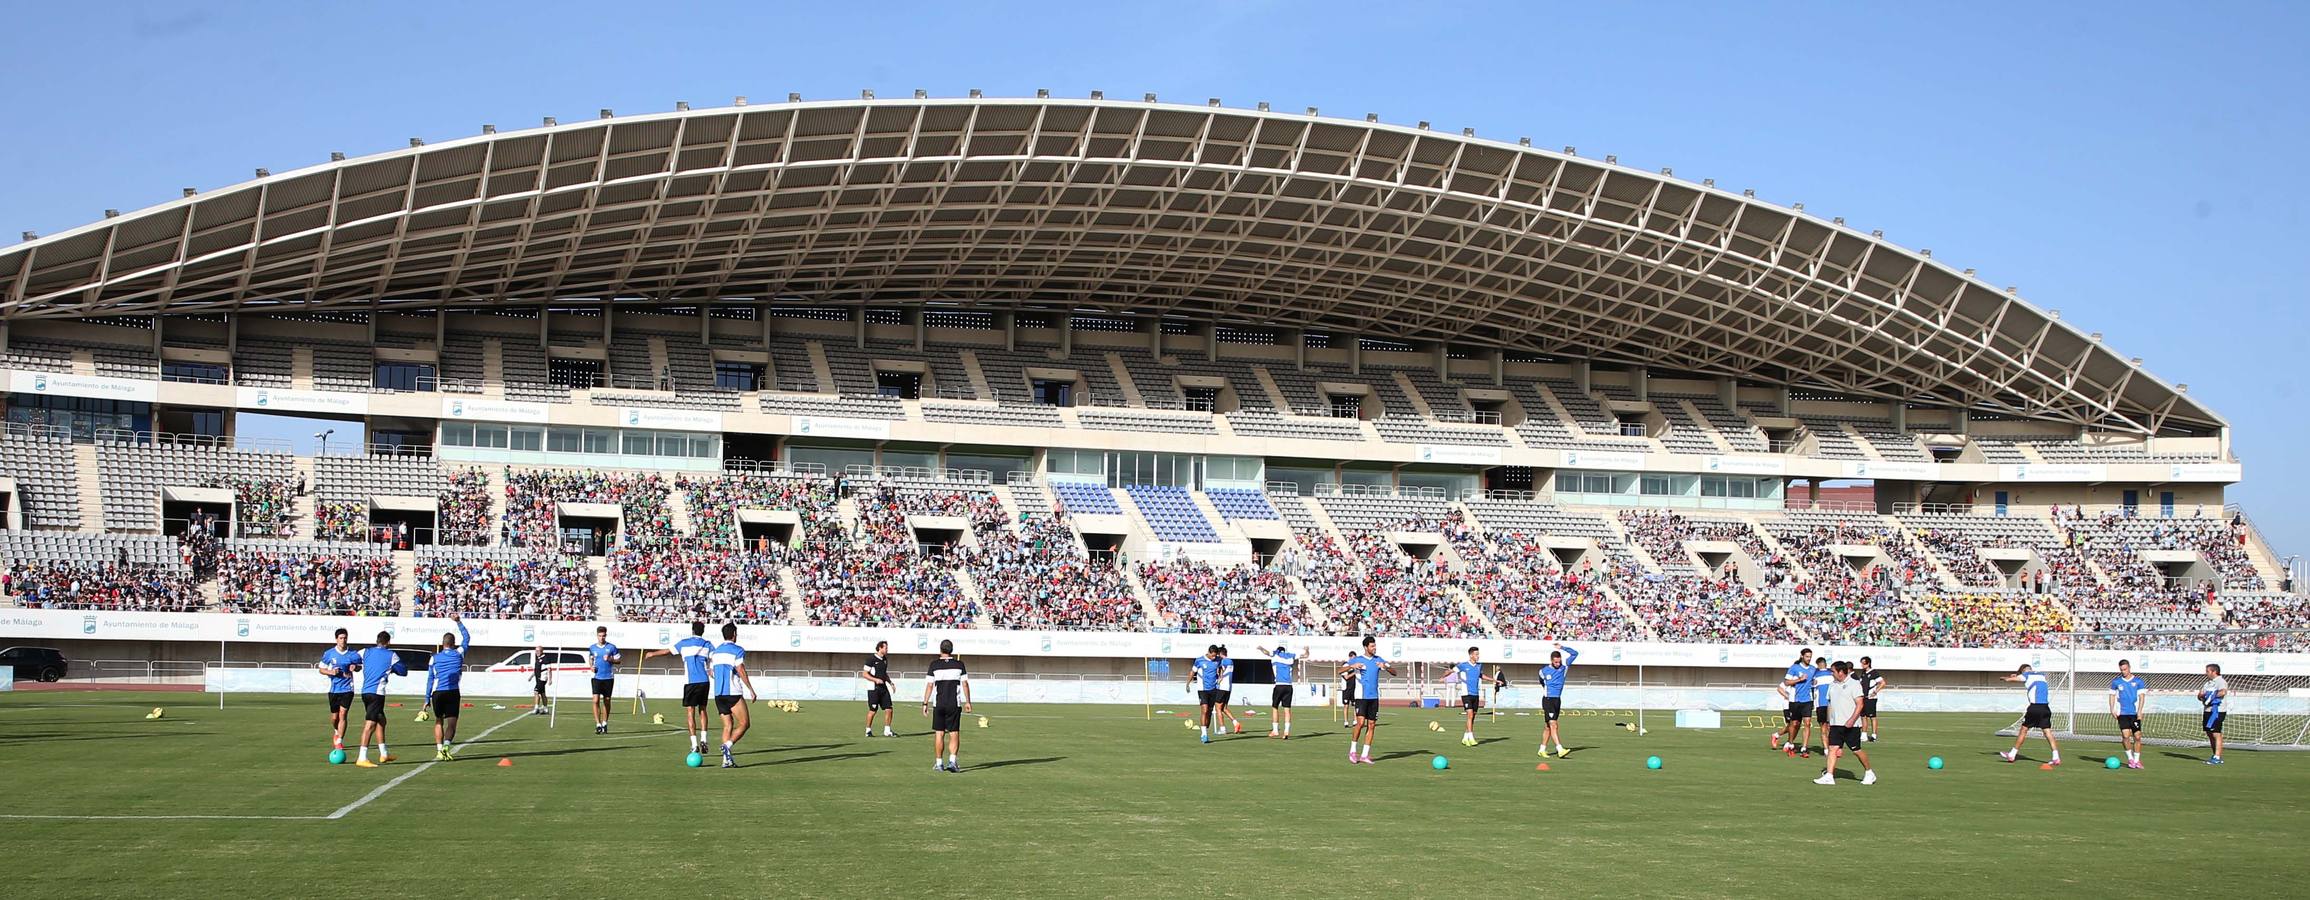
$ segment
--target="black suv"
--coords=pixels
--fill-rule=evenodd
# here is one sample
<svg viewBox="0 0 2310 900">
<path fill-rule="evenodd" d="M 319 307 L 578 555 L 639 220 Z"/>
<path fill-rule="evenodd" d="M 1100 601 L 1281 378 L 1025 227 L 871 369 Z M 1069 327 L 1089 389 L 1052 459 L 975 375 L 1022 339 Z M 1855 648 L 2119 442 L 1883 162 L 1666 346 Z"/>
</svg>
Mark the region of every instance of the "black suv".
<svg viewBox="0 0 2310 900">
<path fill-rule="evenodd" d="M 22 680 L 36 680 L 42 682 L 57 682 L 67 674 L 68 663 L 61 651 L 54 648 L 18 646 L 0 650 L 0 664 L 13 668 L 15 678 Z"/>
</svg>

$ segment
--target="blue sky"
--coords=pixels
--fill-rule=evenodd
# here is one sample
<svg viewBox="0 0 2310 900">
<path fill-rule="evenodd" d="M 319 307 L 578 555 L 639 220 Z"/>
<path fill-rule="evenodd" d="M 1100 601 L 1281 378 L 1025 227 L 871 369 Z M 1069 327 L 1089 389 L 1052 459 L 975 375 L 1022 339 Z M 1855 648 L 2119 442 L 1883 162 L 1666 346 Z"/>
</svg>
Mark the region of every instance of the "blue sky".
<svg viewBox="0 0 2310 900">
<path fill-rule="evenodd" d="M 2289 474 L 2310 432 L 2291 370 L 2310 330 L 2295 303 L 2310 276 L 2299 175 L 2310 140 L 2310 4 L 1328 3 L 1003 4 L 559 3 L 527 9 L 508 4 L 142 3 L 21 5 L 0 35 L 0 108 L 8 111 L 0 155 L 0 233 L 60 231 L 120 210 L 325 160 L 334 149 L 355 155 L 537 122 L 695 104 L 857 96 L 857 91 L 1066 95 L 1256 102 L 1479 132 L 1677 172 L 1878 230 L 2054 309 L 2226 414 L 2250 480 L 2234 491 L 2282 552 L 2310 551 L 2310 486 Z"/>
</svg>

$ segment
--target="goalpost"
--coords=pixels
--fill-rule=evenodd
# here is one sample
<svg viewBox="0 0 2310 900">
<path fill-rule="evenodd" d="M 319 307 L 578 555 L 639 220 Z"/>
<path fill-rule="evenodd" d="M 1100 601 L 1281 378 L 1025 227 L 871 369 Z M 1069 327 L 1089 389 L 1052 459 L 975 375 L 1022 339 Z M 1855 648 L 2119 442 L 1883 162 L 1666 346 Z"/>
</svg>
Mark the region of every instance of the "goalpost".
<svg viewBox="0 0 2310 900">
<path fill-rule="evenodd" d="M 2219 663 L 2229 690 L 2223 703 L 2225 746 L 2250 750 L 2310 750 L 2310 675 L 2265 672 L 2274 647 L 2300 648 L 2310 644 L 2310 630 L 2178 631 L 2084 632 L 2052 634 L 2040 669 L 2049 681 L 2057 737 L 2115 741 L 2118 736 L 2108 697 L 2118 659 L 2128 659 L 2149 689 L 2140 702 L 2143 744 L 2161 746 L 2205 746 L 2204 707 L 2196 696 L 2207 679 L 2202 667 L 2208 662 Z M 1998 734 L 2016 735 L 2020 717 Z"/>
</svg>

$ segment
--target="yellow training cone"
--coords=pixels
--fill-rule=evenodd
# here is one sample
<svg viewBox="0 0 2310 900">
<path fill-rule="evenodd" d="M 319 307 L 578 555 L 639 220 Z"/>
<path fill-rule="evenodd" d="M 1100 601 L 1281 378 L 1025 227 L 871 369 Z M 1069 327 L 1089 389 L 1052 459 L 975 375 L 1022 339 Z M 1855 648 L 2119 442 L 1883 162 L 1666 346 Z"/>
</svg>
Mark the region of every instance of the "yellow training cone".
<svg viewBox="0 0 2310 900">
<path fill-rule="evenodd" d="M 989 718 L 982 716 L 977 719 L 978 728 L 979 727 L 983 729 L 989 727 Z"/>
<path fill-rule="evenodd" d="M 166 711 L 162 708 L 157 707 L 152 709 L 145 718 L 148 719 L 159 719 L 164 717 Z"/>
</svg>

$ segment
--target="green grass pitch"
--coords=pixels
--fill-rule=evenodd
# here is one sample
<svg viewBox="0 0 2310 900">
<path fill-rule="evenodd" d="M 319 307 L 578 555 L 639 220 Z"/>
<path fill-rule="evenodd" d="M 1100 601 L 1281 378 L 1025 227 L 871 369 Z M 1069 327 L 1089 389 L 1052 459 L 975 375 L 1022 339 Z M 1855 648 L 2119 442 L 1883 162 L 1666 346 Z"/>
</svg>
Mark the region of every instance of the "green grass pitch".
<svg viewBox="0 0 2310 900">
<path fill-rule="evenodd" d="M 1820 761 L 1783 758 L 1736 714 L 1718 731 L 1677 730 L 1654 714 L 1643 737 L 1613 726 L 1627 713 L 1572 715 L 1563 723 L 1574 754 L 1535 771 L 1536 715 L 1482 719 L 1479 748 L 1461 747 L 1455 711 L 1386 708 L 1376 767 L 1347 764 L 1345 732 L 1320 709 L 1304 710 L 1292 742 L 1266 740 L 1266 717 L 1246 717 L 1255 734 L 1200 745 L 1174 714 L 1147 721 L 1138 707 L 980 706 L 992 727 L 966 720 L 962 775 L 932 773 L 925 718 L 902 708 L 899 739 L 861 738 L 861 704 L 805 703 L 798 714 L 758 710 L 735 771 L 683 767 L 680 732 L 620 711 L 610 736 L 594 736 L 583 703 L 564 701 L 559 727 L 522 717 L 336 819 L 327 818 L 431 758 L 430 729 L 399 708 L 390 724 L 400 762 L 374 770 L 329 765 L 321 698 L 233 696 L 221 712 L 210 695 L 43 692 L 0 695 L 0 828 L 9 897 L 402 895 L 431 897 L 964 896 L 1774 896 L 1824 891 L 1853 896 L 2244 896 L 2297 892 L 2310 815 L 2310 754 L 2236 752 L 2224 768 L 2201 765 L 2202 750 L 2149 749 L 2146 772 L 2103 770 L 2111 743 L 2071 744 L 2059 770 L 1996 760 L 2007 715 L 1889 715 L 1883 742 L 1869 746 L 1881 783 L 1814 786 Z M 482 703 L 461 724 L 468 740 L 516 715 Z M 678 724 L 675 705 L 651 706 Z"/>
</svg>

